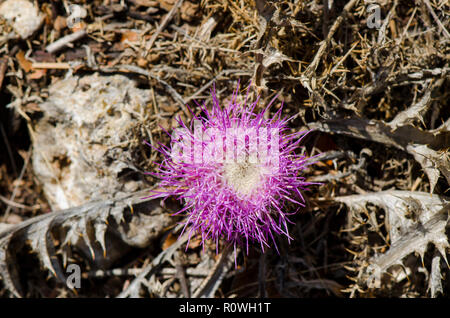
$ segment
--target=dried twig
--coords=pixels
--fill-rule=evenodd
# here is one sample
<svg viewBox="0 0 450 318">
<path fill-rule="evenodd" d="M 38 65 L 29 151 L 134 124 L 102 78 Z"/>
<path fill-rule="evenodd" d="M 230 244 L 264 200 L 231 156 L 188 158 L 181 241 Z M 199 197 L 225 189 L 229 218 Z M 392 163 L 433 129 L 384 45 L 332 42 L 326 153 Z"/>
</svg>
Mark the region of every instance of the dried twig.
<svg viewBox="0 0 450 318">
<path fill-rule="evenodd" d="M 67 35 L 50 44 L 46 47 L 46 51 L 50 53 L 54 53 L 62 49 L 72 43 L 84 37 L 87 33 L 85 29 L 83 29 Z"/>
<path fill-rule="evenodd" d="M 225 276 L 227 272 L 232 265 L 234 260 L 233 256 L 230 257 L 231 246 L 227 246 L 221 254 L 219 259 L 216 263 L 208 276 L 204 280 L 198 289 L 194 292 L 193 297 L 198 298 L 207 297 L 205 298 L 213 297 L 215 292 L 219 286 L 222 280 Z"/>
<path fill-rule="evenodd" d="M 173 98 L 177 101 L 180 106 L 180 107 L 186 116 L 190 117 L 190 115 L 187 109 L 186 108 L 186 104 L 184 100 L 180 94 L 168 83 L 157 76 L 137 66 L 131 65 L 121 65 L 116 68 L 119 69 L 123 69 L 139 74 L 143 75 L 156 80 L 166 87 L 169 92 Z"/>
<path fill-rule="evenodd" d="M 62 63 L 54 62 L 56 63 L 46 62 L 35 62 L 33 63 L 32 64 L 32 68 L 35 69 L 70 69 L 70 64 L 68 63 Z"/>
<path fill-rule="evenodd" d="M 128 287 L 117 296 L 119 298 L 133 297 L 134 298 L 139 297 L 140 288 L 142 283 L 145 281 L 147 276 L 153 274 L 156 270 L 159 265 L 171 258 L 178 248 L 185 243 L 186 243 L 189 237 L 189 232 L 186 232 L 183 236 L 178 239 L 176 243 L 175 243 L 165 250 L 160 253 L 144 270 L 132 281 Z"/>
<path fill-rule="evenodd" d="M 313 60 L 309 65 L 307 69 L 304 73 L 304 78 L 310 78 L 315 71 L 327 48 L 331 40 L 338 28 L 350 11 L 359 0 L 350 0 L 344 7 L 342 12 L 338 18 L 335 21 L 329 30 L 326 39 L 322 41 L 320 46 Z"/>
<path fill-rule="evenodd" d="M 146 45 L 145 51 L 144 51 L 143 55 L 145 58 L 150 51 L 156 39 L 159 35 L 166 27 L 173 17 L 178 9 L 182 4 L 183 0 L 177 0 L 177 1 L 161 23 L 149 41 Z"/>
<path fill-rule="evenodd" d="M 440 20 L 434 11 L 429 1 L 430 0 L 423 0 L 423 1 L 430 12 L 430 13 L 437 24 L 438 24 L 439 28 L 447 38 L 450 38 L 450 34 Z"/>
</svg>

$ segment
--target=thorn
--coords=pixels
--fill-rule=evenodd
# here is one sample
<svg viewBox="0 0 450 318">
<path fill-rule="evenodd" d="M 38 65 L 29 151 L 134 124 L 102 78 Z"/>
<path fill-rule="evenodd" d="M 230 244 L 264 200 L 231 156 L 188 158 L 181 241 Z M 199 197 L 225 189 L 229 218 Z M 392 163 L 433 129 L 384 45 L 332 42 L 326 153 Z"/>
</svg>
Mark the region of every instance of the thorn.
<svg viewBox="0 0 450 318">
<path fill-rule="evenodd" d="M 424 267 L 425 269 L 424 260 L 424 252 L 419 252 L 421 259 L 422 267 Z"/>
<path fill-rule="evenodd" d="M 418 113 L 417 117 L 424 126 L 426 126 L 424 120 L 423 116 L 419 114 Z"/>
<path fill-rule="evenodd" d="M 345 248 L 345 250 L 355 256 L 358 256 L 359 254 L 360 253 L 351 250 L 347 248 Z"/>
<path fill-rule="evenodd" d="M 130 207 L 131 214 L 135 214 L 134 213 L 133 205 L 129 204 L 129 209 Z"/>
</svg>

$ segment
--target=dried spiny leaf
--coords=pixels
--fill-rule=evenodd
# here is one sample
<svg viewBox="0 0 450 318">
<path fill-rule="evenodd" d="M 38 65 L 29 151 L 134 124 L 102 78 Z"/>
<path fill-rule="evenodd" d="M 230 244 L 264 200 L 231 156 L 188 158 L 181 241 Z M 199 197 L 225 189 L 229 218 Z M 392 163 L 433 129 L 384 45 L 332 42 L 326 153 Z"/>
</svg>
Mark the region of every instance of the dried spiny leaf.
<svg viewBox="0 0 450 318">
<path fill-rule="evenodd" d="M 52 233 L 60 233 L 58 239 L 61 243 L 58 248 L 62 250 L 64 267 L 67 262 L 67 248 L 82 248 L 79 243 L 84 242 L 88 247 L 92 257 L 96 252 L 95 244 L 97 240 L 106 255 L 105 233 L 108 227 L 118 232 L 124 241 L 130 245 L 142 247 L 162 232 L 164 228 L 173 224 L 176 220 L 163 212 L 158 200 L 142 199 L 148 193 L 140 191 L 117 199 L 93 202 L 77 207 L 45 214 L 28 220 L 18 225 L 5 228 L 0 233 L 0 275 L 6 288 L 16 297 L 20 297 L 22 293 L 16 269 L 10 269 L 9 266 L 15 259 L 11 246 L 13 240 L 22 246 L 28 241 L 32 251 L 36 252 L 43 265 L 47 269 L 62 282 L 67 283 L 61 264 L 56 254 L 55 239 Z M 134 206 L 134 213 L 128 218 L 131 225 L 137 219 L 143 229 L 136 229 L 131 233 L 125 230 L 122 223 L 106 222 L 110 216 L 116 220 L 124 220 L 123 213 L 129 213 L 129 206 Z"/>
<path fill-rule="evenodd" d="M 0 238 L 0 275 L 6 288 L 16 297 L 20 297 L 21 293 L 21 289 L 18 283 L 18 276 L 16 271 L 8 268 L 10 263 L 15 263 L 15 258 L 11 256 L 8 249 L 10 241 L 12 237 L 12 233 L 10 233 L 7 236 Z"/>
<path fill-rule="evenodd" d="M 434 189 L 439 177 L 441 171 L 447 181 L 450 185 L 450 160 L 448 152 L 444 152 L 440 153 L 431 149 L 425 145 L 415 145 L 408 145 L 407 148 L 408 152 L 412 154 L 417 162 L 419 162 L 427 175 L 430 183 L 430 192 L 432 193 Z"/>
<path fill-rule="evenodd" d="M 371 203 L 376 205 L 384 209 L 386 213 L 386 224 L 391 242 L 390 248 L 383 254 L 376 255 L 368 261 L 369 265 L 366 270 L 361 276 L 368 281 L 374 278 L 379 278 L 380 275 L 388 270 L 392 265 L 403 265 L 403 259 L 407 256 L 416 252 L 423 258 L 429 243 L 432 243 L 439 251 L 442 257 L 447 261 L 446 256 L 446 251 L 450 246 L 445 230 L 448 223 L 448 219 L 450 208 L 450 199 L 444 196 L 432 195 L 421 192 L 397 191 L 393 190 L 374 193 L 337 197 L 336 201 L 344 203 L 352 209 L 358 211 L 364 211 L 366 204 Z"/>
<path fill-rule="evenodd" d="M 64 282 L 65 278 L 61 267 L 59 263 L 54 256 L 55 254 L 55 245 L 54 247 L 51 231 L 54 225 L 53 223 L 56 221 L 54 218 L 49 218 L 44 220 L 40 222 L 31 224 L 27 230 L 26 234 L 31 246 L 32 250 L 38 253 L 38 255 L 42 262 L 45 268 L 46 268 L 55 276 L 60 280 Z"/>
</svg>

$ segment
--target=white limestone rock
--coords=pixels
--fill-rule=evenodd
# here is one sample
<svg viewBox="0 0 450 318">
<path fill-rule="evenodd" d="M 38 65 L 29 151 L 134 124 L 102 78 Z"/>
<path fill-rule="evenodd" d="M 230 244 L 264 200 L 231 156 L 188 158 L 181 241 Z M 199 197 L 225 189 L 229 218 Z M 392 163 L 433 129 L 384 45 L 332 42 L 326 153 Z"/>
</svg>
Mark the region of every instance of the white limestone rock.
<svg viewBox="0 0 450 318">
<path fill-rule="evenodd" d="M 95 75 L 80 77 L 70 76 L 49 86 L 49 98 L 40 107 L 44 114 L 35 127 L 35 137 L 33 145 L 33 166 L 35 174 L 43 185 L 44 192 L 53 209 L 60 209 L 73 207 L 94 199 L 105 199 L 114 197 L 117 193 L 136 191 L 145 188 L 143 179 L 120 177 L 126 172 L 132 171 L 132 153 L 142 142 L 142 138 L 136 135 L 136 127 L 148 110 L 147 103 L 150 98 L 149 90 L 137 89 L 134 81 L 122 75 L 105 76 Z"/>
<path fill-rule="evenodd" d="M 10 24 L 11 24 L 15 32 L 23 39 L 25 39 L 32 35 L 41 25 L 44 17 L 42 13 L 40 13 L 38 8 L 36 8 L 32 2 L 25 0 L 8 0 L 0 4 L 0 16 L 6 20 Z"/>
</svg>

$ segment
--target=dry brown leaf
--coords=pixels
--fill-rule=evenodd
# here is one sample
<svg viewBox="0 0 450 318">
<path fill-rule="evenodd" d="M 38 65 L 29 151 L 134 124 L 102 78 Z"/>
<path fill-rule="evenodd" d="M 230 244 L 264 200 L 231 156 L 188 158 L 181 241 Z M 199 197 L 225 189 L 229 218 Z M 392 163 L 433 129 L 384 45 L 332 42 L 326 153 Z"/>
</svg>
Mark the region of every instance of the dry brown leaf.
<svg viewBox="0 0 450 318">
<path fill-rule="evenodd" d="M 177 241 L 177 237 L 171 233 L 169 233 L 165 239 L 162 246 L 162 250 L 165 250 L 171 246 Z"/>
<path fill-rule="evenodd" d="M 131 42 L 135 42 L 139 41 L 139 34 L 137 32 L 131 31 L 126 32 L 122 33 L 121 39 L 120 41 L 122 42 L 127 41 Z"/>
<path fill-rule="evenodd" d="M 26 59 L 25 56 L 24 52 L 21 49 L 20 51 L 16 53 L 15 57 L 17 58 L 19 64 L 24 71 L 28 73 L 32 68 L 32 62 Z"/>
<path fill-rule="evenodd" d="M 47 70 L 45 69 L 37 69 L 33 71 L 28 77 L 30 79 L 39 79 L 43 77 L 47 72 Z"/>
</svg>

